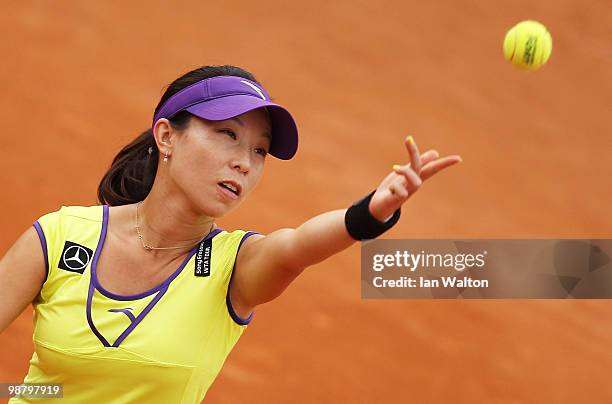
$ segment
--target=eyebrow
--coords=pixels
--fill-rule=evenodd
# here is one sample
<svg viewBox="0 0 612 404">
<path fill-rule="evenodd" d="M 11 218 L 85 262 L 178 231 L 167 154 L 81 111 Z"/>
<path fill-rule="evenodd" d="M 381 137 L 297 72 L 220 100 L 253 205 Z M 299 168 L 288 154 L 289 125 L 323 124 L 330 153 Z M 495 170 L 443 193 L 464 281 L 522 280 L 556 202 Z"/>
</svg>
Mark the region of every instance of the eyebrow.
<svg viewBox="0 0 612 404">
<path fill-rule="evenodd" d="M 233 117 L 229 119 L 236 121 L 240 126 L 244 126 L 244 123 L 237 117 Z M 263 135 L 261 136 L 265 137 L 270 140 L 271 143 L 272 139 L 272 135 L 268 132 L 265 132 L 261 134 Z"/>
</svg>

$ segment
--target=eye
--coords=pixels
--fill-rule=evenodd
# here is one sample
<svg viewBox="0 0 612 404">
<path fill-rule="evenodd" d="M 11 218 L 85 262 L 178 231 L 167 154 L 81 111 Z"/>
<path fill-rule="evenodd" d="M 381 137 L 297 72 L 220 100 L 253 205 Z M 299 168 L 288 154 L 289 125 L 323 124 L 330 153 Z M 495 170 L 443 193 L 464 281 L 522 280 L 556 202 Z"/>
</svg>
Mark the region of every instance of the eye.
<svg viewBox="0 0 612 404">
<path fill-rule="evenodd" d="M 225 133 L 230 137 L 233 139 L 236 139 L 237 137 L 235 133 L 235 132 L 230 129 L 223 129 L 219 132 Z"/>
<path fill-rule="evenodd" d="M 268 152 L 264 149 L 262 148 L 258 148 L 254 151 L 259 154 L 263 156 L 263 157 L 267 157 L 266 156 Z"/>
</svg>

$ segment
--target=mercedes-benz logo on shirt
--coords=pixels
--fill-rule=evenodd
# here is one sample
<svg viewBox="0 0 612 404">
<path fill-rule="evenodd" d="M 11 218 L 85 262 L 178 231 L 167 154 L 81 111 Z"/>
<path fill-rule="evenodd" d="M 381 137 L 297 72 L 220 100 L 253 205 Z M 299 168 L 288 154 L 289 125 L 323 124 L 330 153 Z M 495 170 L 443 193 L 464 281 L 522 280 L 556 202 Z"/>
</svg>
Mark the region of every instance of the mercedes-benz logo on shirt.
<svg viewBox="0 0 612 404">
<path fill-rule="evenodd" d="M 89 263 L 93 255 L 93 251 L 85 246 L 69 241 L 65 241 L 65 243 L 58 267 L 65 270 L 82 274 Z"/>
</svg>

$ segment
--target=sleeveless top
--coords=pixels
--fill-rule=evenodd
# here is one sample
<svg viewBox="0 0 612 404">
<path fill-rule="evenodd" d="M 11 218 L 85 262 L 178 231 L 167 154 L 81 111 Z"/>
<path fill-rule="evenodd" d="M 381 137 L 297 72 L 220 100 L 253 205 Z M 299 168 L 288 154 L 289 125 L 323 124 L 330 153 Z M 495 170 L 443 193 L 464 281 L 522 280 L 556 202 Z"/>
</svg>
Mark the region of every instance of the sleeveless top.
<svg viewBox="0 0 612 404">
<path fill-rule="evenodd" d="M 233 310 L 228 292 L 237 253 L 243 241 L 254 233 L 241 230 L 229 232 L 217 228 L 191 250 L 183 262 L 165 282 L 141 294 L 128 296 L 114 294 L 104 289 L 96 278 L 96 265 L 105 241 L 109 212 L 108 206 L 64 206 L 58 211 L 44 215 L 34 223 L 41 242 L 47 267 L 47 277 L 34 303 L 34 351 L 24 383 L 63 383 L 63 403 L 99 402 L 110 403 L 199 403 L 221 369 L 226 358 L 252 318 L 241 319 Z M 10 403 L 31 402 L 27 398 L 12 398 Z M 43 402 L 47 400 L 36 398 L 32 402 Z"/>
</svg>

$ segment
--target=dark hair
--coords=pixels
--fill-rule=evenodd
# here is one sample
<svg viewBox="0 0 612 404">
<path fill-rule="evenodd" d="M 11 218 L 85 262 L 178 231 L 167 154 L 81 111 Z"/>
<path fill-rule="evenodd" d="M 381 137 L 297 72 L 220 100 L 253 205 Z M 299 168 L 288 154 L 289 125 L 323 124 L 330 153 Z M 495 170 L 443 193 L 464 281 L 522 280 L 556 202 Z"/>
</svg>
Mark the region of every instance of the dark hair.
<svg viewBox="0 0 612 404">
<path fill-rule="evenodd" d="M 109 169 L 103 177 L 98 187 L 98 199 L 100 203 L 115 206 L 130 204 L 144 200 L 151 190 L 157 172 L 159 151 L 153 137 L 151 128 L 149 128 L 127 145 L 115 156 Z M 180 77 L 170 84 L 159 101 L 154 113 L 158 111 L 168 98 L 184 88 L 199 81 L 213 77 L 226 75 L 243 77 L 252 81 L 257 82 L 254 76 L 246 70 L 229 65 L 221 66 L 204 66 L 191 71 Z M 188 125 L 192 115 L 186 111 L 182 111 L 169 120 L 171 125 L 174 129 L 181 130 L 185 129 Z"/>
</svg>

